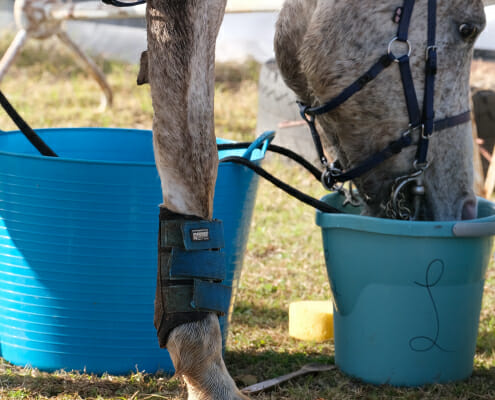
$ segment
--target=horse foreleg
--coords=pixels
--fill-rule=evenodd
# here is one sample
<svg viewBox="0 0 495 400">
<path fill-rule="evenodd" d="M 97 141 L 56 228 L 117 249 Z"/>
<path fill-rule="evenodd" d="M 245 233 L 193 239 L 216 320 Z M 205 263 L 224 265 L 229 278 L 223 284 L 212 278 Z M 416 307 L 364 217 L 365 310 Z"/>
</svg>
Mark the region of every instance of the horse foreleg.
<svg viewBox="0 0 495 400">
<path fill-rule="evenodd" d="M 181 230 L 176 228 L 180 221 L 211 221 L 212 217 L 214 189 L 218 165 L 218 154 L 215 141 L 213 113 L 215 41 L 225 8 L 226 0 L 149 0 L 147 8 L 148 54 L 144 56 L 143 69 L 139 79 L 140 83 L 150 81 L 154 112 L 153 133 L 156 165 L 162 182 L 163 200 L 161 220 L 160 260 L 155 308 L 155 321 L 161 346 L 166 347 L 169 351 L 178 375 L 184 378 L 187 385 L 190 399 L 230 400 L 246 398 L 237 389 L 225 366 L 222 356 L 221 336 L 217 314 L 209 313 L 174 313 L 177 308 L 189 311 L 187 301 L 173 307 L 168 301 L 171 286 L 178 285 L 167 273 L 173 260 L 174 241 L 169 239 L 171 230 L 180 234 Z M 186 321 L 190 314 L 194 322 Z"/>
</svg>

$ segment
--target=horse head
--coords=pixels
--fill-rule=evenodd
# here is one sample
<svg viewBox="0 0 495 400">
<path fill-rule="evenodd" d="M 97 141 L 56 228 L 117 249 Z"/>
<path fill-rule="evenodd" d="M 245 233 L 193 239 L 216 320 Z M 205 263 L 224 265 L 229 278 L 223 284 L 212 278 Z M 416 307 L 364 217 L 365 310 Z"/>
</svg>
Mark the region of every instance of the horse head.
<svg viewBox="0 0 495 400">
<path fill-rule="evenodd" d="M 294 90 L 302 102 L 317 111 L 357 83 L 359 89 L 342 104 L 314 116 L 326 145 L 332 147 L 339 160 L 338 169 L 351 172 L 391 147 L 393 152 L 352 178 L 364 200 L 364 214 L 381 217 L 388 215 L 392 203 L 400 196 L 402 204 L 412 203 L 415 196 L 422 196 L 421 218 L 439 220 L 471 219 L 476 217 L 476 199 L 473 189 L 473 144 L 469 114 L 470 104 L 469 76 L 474 42 L 485 25 L 484 3 L 480 0 L 424 0 L 399 2 L 388 0 L 377 3 L 358 0 L 339 1 L 333 0 L 289 0 L 285 4 L 278 21 L 275 42 L 277 61 L 288 86 Z M 413 188 L 404 183 L 414 182 Z"/>
</svg>

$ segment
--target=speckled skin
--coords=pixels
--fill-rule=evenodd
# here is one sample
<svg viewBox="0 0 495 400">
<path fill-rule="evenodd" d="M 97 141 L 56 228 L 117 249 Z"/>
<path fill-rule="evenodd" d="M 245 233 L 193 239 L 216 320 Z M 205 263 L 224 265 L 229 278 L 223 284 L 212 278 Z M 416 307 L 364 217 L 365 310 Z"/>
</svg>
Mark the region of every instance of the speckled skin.
<svg viewBox="0 0 495 400">
<path fill-rule="evenodd" d="M 148 69 L 154 113 L 153 130 L 155 157 L 163 189 L 163 205 L 174 212 L 195 215 L 206 219 L 211 218 L 218 161 L 215 139 L 213 114 L 215 41 L 223 16 L 226 0 L 205 1 L 197 0 L 149 0 L 147 5 L 148 43 Z"/>
<path fill-rule="evenodd" d="M 215 40 L 224 12 L 226 0 L 147 0 L 148 52 L 145 56 L 139 82 L 150 81 L 154 112 L 153 130 L 156 162 L 162 180 L 163 205 L 175 212 L 211 218 L 214 186 L 218 161 L 214 137 L 213 113 Z M 288 0 L 280 16 L 275 43 L 279 65 L 288 83 L 305 102 L 314 104 L 328 100 L 372 65 L 384 51 L 397 29 L 390 19 L 401 0 Z M 392 67 L 366 89 L 332 114 L 318 119 L 329 142 L 333 144 L 345 166 L 349 167 L 373 152 L 381 149 L 407 127 L 408 122 L 398 70 Z M 203 321 L 180 326 L 171 333 L 167 346 L 177 371 L 187 384 L 189 400 L 220 400 L 245 399 L 228 373 L 221 356 L 221 337 L 217 317 L 212 314 Z M 469 66 L 473 42 L 464 42 L 458 35 L 458 25 L 467 21 L 477 24 L 481 30 L 485 22 L 481 0 L 439 0 L 438 20 L 439 70 L 436 94 L 437 119 L 469 109 Z M 464 201 L 473 201 L 471 160 L 472 156 L 470 127 L 466 125 L 434 135 L 429 156 L 431 165 L 427 173 L 428 202 L 436 219 L 461 218 Z M 379 203 L 388 195 L 390 183 L 397 176 L 410 171 L 415 149 L 410 149 L 381 166 L 358 181 L 360 191 L 376 199 L 366 210 L 367 214 L 380 215 Z M 412 64 L 418 97 L 422 97 L 424 58 L 426 31 L 426 0 L 418 0 L 412 20 L 410 37 L 413 44 Z"/>
</svg>

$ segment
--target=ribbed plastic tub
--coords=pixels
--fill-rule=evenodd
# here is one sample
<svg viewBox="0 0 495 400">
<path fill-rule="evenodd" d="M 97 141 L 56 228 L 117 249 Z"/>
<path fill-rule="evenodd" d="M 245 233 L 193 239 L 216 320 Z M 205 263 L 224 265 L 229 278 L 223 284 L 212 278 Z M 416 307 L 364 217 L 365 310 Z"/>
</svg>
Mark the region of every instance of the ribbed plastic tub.
<svg viewBox="0 0 495 400">
<path fill-rule="evenodd" d="M 472 373 L 486 270 L 490 261 L 495 231 L 495 204 L 479 198 L 478 220 L 457 222 L 412 222 L 364 217 L 359 215 L 360 209 L 349 205 L 342 208 L 342 196 L 332 193 L 323 200 L 344 211 L 344 214 L 328 214 L 317 212 L 317 224 L 321 227 L 327 268 L 334 299 L 335 357 L 337 366 L 345 373 L 371 383 L 404 386 L 419 386 L 431 383 L 444 383 L 468 378 Z"/>
<path fill-rule="evenodd" d="M 41 157 L 20 132 L 0 132 L 0 334 L 1 356 L 15 365 L 29 365 L 44 370 L 84 370 L 95 373 L 125 374 L 137 368 L 151 373 L 161 369 L 172 374 L 173 367 L 167 351 L 159 349 L 153 322 L 157 262 L 158 206 L 162 201 L 161 186 L 154 162 L 151 131 L 93 128 L 38 130 L 39 135 L 59 154 L 60 158 Z M 239 280 L 259 178 L 244 166 L 220 164 L 214 202 L 214 217 L 224 221 L 228 275 L 227 283 L 233 285 L 232 306 Z M 255 149 L 250 155 L 251 161 L 262 162 L 264 150 Z M 244 154 L 247 149 L 220 151 L 220 157 Z M 221 319 L 223 338 L 227 335 L 228 321 L 226 317 Z"/>
</svg>

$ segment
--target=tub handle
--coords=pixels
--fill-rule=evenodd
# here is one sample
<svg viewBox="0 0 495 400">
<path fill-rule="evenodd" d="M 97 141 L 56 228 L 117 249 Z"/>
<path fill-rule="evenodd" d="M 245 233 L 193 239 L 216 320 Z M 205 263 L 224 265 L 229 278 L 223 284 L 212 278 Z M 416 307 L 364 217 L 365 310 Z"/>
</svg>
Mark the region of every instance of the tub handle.
<svg viewBox="0 0 495 400">
<path fill-rule="evenodd" d="M 483 222 L 462 222 L 456 223 L 453 227 L 453 232 L 454 236 L 459 237 L 472 237 L 495 236 L 495 220 L 491 221 Z"/>
<path fill-rule="evenodd" d="M 250 160 L 251 158 L 252 153 L 256 148 L 260 148 L 261 146 L 261 150 L 263 155 L 264 156 L 266 152 L 269 145 L 274 138 L 275 136 L 275 131 L 267 131 L 262 134 L 255 140 L 254 140 L 246 150 L 242 157 L 247 159 Z"/>
</svg>

